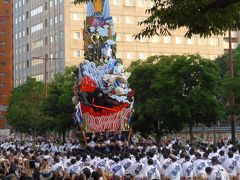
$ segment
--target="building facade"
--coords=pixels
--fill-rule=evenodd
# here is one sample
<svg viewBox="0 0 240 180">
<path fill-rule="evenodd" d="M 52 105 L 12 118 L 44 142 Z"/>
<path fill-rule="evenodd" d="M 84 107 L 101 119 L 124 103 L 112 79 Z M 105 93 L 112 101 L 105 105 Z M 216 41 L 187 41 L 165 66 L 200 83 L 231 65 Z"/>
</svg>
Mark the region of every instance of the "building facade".
<svg viewBox="0 0 240 180">
<path fill-rule="evenodd" d="M 12 87 L 12 1 L 10 0 L 4 0 L 0 1 L 0 128 L 4 128 L 5 126 L 6 114 L 10 95 Z"/>
<path fill-rule="evenodd" d="M 14 87 L 18 86 L 24 83 L 27 77 L 31 76 L 43 81 L 46 73 L 47 81 L 51 80 L 55 72 L 62 71 L 66 66 L 77 65 L 83 60 L 83 33 L 84 21 L 86 17 L 86 5 L 82 4 L 78 5 L 74 5 L 73 0 L 13 0 L 13 33 L 14 43 L 13 47 L 14 53 Z M 151 1 L 141 0 L 110 0 L 110 7 L 114 22 L 117 35 L 117 47 L 118 57 L 121 57 L 126 67 L 130 65 L 133 60 L 140 59 L 145 59 L 152 55 L 190 54 L 197 54 L 213 59 L 224 53 L 224 42 L 223 37 L 213 37 L 206 39 L 195 36 L 190 39 L 184 38 L 184 29 L 174 31 L 171 36 L 146 38 L 139 40 L 134 40 L 133 35 L 140 31 L 143 27 L 136 25 L 146 17 L 145 10 L 151 6 Z"/>
</svg>

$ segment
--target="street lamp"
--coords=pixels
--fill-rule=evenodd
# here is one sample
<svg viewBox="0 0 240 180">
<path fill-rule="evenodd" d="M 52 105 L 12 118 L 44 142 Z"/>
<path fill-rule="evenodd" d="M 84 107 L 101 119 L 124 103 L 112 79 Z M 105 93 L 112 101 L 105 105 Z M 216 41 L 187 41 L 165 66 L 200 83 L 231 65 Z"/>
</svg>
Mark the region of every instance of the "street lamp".
<svg viewBox="0 0 240 180">
<path fill-rule="evenodd" d="M 47 85 L 48 75 L 48 69 L 47 71 L 48 67 L 47 69 L 48 61 L 50 60 L 54 60 L 63 59 L 61 58 L 49 58 L 46 56 L 44 57 L 32 57 L 32 59 L 39 59 L 44 61 L 44 76 L 45 90 L 45 95 L 47 98 L 48 92 L 47 94 L 48 89 Z"/>
</svg>

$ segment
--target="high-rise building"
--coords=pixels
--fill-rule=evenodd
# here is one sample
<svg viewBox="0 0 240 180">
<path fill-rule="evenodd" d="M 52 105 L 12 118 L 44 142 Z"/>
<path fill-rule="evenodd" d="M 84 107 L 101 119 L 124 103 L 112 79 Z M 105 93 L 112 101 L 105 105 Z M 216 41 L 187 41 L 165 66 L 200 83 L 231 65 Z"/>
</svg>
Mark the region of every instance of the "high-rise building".
<svg viewBox="0 0 240 180">
<path fill-rule="evenodd" d="M 8 105 L 9 97 L 11 92 L 12 86 L 12 1 L 10 0 L 1 0 L 0 3 L 0 128 L 4 128 L 5 126 L 5 118 Z"/>
<path fill-rule="evenodd" d="M 86 5 L 82 4 L 78 5 L 74 5 L 73 0 L 13 0 L 13 33 L 14 43 L 13 47 L 14 53 L 14 85 L 15 87 L 25 82 L 28 76 L 34 77 L 38 80 L 44 80 L 45 73 L 47 76 L 47 80 L 50 81 L 54 73 L 63 70 L 66 66 L 77 65 L 84 59 L 83 44 L 83 32 L 84 22 L 86 15 Z M 139 40 L 134 40 L 133 35 L 140 31 L 143 27 L 137 25 L 138 22 L 143 20 L 147 16 L 144 11 L 151 6 L 151 1 L 141 0 L 110 0 L 110 8 L 113 18 L 117 35 L 117 47 L 118 57 L 121 57 L 126 67 L 134 60 L 139 59 L 145 59 L 149 56 L 154 55 L 187 54 L 198 54 L 212 59 L 224 53 L 223 41 L 223 37 L 213 37 L 206 39 L 195 36 L 190 39 L 184 38 L 184 29 L 174 31 L 171 36 L 146 38 Z M 44 62 L 46 62 L 46 70 Z"/>
</svg>

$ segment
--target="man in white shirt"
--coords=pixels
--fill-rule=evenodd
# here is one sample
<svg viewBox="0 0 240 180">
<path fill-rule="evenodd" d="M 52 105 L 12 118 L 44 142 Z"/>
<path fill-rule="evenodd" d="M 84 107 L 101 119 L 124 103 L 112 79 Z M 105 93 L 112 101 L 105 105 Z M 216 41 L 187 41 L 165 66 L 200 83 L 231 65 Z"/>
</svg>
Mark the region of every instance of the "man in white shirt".
<svg viewBox="0 0 240 180">
<path fill-rule="evenodd" d="M 176 162 L 177 161 L 177 157 L 176 157 L 172 155 L 171 157 L 172 163 L 169 167 L 168 169 L 167 167 L 166 178 L 167 178 L 171 180 L 180 180 L 182 175 L 182 169 L 181 165 Z"/>
<path fill-rule="evenodd" d="M 214 168 L 209 167 L 208 166 L 205 170 L 207 174 L 208 178 L 208 180 L 230 180 L 229 176 L 228 175 L 225 171 L 217 170 L 212 169 Z"/>
<path fill-rule="evenodd" d="M 145 167 L 143 163 L 140 162 L 140 157 L 138 156 L 136 156 L 136 162 L 133 166 L 131 175 L 132 174 L 135 178 L 135 180 L 139 180 L 143 179 L 144 175 L 144 171 Z"/>
<path fill-rule="evenodd" d="M 118 158 L 114 158 L 115 164 L 113 164 L 110 171 L 113 175 L 118 176 L 121 178 L 122 177 L 125 175 L 125 170 L 123 166 L 119 162 L 120 159 Z"/>
<path fill-rule="evenodd" d="M 145 168 L 144 177 L 149 179 L 151 180 L 156 179 L 160 180 L 161 179 L 159 171 L 158 172 L 157 167 L 154 167 L 153 162 L 153 160 L 152 159 L 148 159 L 148 166 Z"/>
<path fill-rule="evenodd" d="M 74 175 L 79 175 L 81 171 L 80 165 L 79 167 L 76 163 L 76 159 L 71 159 L 70 163 L 71 163 L 69 167 L 67 169 L 67 174 L 71 176 L 71 175 L 76 174 Z"/>
<path fill-rule="evenodd" d="M 186 155 L 188 156 L 185 156 L 185 161 L 182 165 L 182 174 L 183 172 L 182 177 L 185 178 L 187 180 L 193 180 L 195 176 L 195 171 L 194 166 L 191 162 L 190 160 L 190 156 Z"/>
<path fill-rule="evenodd" d="M 124 167 L 125 171 L 125 174 L 131 174 L 132 170 L 133 164 L 132 160 L 129 158 L 129 154 L 125 154 L 124 157 L 125 158 L 121 161 L 121 165 Z"/>
<path fill-rule="evenodd" d="M 208 167 L 207 163 L 205 163 L 207 162 L 203 160 L 200 153 L 196 153 L 195 155 L 197 159 L 193 162 L 194 167 L 196 174 L 197 178 L 202 179 L 206 179 L 206 175 L 207 177 L 205 170 L 206 167 Z"/>
<path fill-rule="evenodd" d="M 226 158 L 226 159 L 222 164 L 222 165 L 225 169 L 229 175 L 231 180 L 233 180 L 237 178 L 237 173 L 238 173 L 240 168 L 239 163 L 237 160 L 237 159 L 234 158 L 234 155 L 232 151 L 229 151 L 228 154 L 228 158 Z"/>
</svg>

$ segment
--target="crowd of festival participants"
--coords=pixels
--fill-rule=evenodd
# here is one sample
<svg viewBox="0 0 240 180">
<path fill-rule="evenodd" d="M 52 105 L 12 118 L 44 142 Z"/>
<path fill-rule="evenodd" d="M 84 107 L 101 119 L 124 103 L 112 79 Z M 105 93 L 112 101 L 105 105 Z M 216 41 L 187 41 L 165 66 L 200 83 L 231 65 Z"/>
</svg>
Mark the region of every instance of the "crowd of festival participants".
<svg viewBox="0 0 240 180">
<path fill-rule="evenodd" d="M 0 180 L 8 179 L 13 180 L 17 179 L 28 180 L 91 180 L 103 180 L 118 179 L 130 180 L 134 179 L 139 180 L 147 179 L 178 180 L 189 180 L 193 179 L 200 180 L 236 180 L 240 179 L 240 160 L 239 149 L 235 146 L 231 145 L 230 141 L 220 140 L 215 147 L 212 143 L 201 142 L 191 147 L 184 138 L 164 139 L 158 146 L 153 138 L 145 138 L 133 135 L 130 141 L 125 134 L 117 133 L 107 133 L 103 134 L 92 134 L 88 136 L 87 142 L 87 146 L 82 146 L 77 139 L 72 138 L 63 143 L 59 142 L 53 138 L 46 140 L 40 137 L 33 141 L 31 136 L 25 135 L 22 139 L 18 134 L 0 138 Z"/>
</svg>

